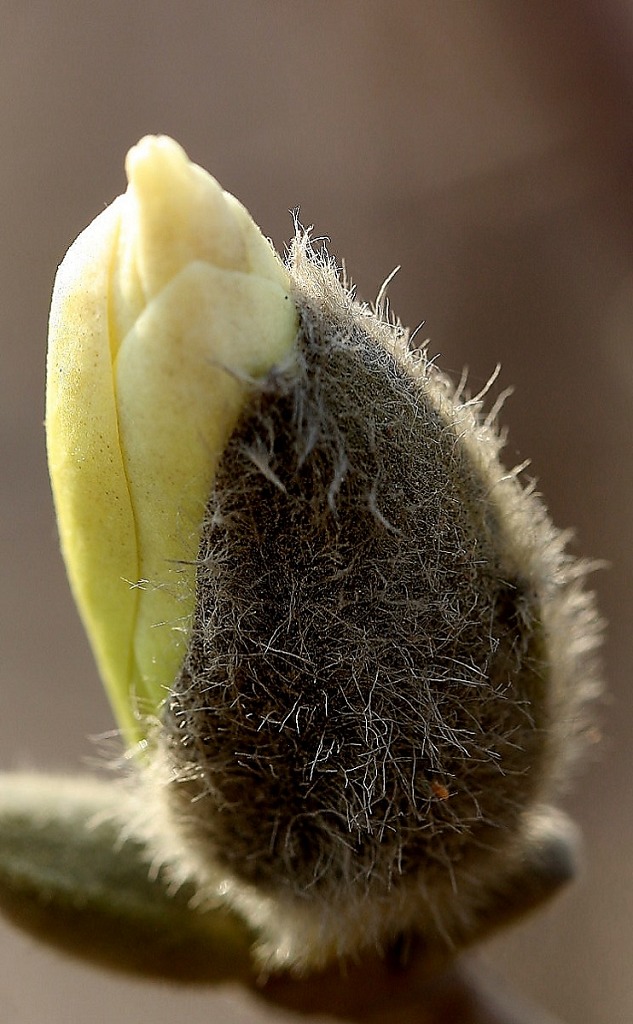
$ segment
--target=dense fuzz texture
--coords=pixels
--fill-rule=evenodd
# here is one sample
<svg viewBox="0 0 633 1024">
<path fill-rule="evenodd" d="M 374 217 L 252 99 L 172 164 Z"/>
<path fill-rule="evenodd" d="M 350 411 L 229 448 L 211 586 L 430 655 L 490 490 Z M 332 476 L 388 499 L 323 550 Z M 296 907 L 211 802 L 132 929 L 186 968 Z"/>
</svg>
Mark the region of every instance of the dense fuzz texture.
<svg viewBox="0 0 633 1024">
<path fill-rule="evenodd" d="M 475 918 L 493 914 L 486 893 L 513 888 L 526 845 L 544 819 L 582 727 L 580 707 L 594 686 L 592 657 L 597 632 L 592 602 L 581 590 L 582 570 L 563 553 L 564 538 L 552 528 L 541 502 L 498 462 L 499 439 L 479 400 L 464 401 L 421 352 L 411 353 L 405 332 L 383 314 L 353 301 L 326 255 L 313 252 L 305 239 L 296 242 L 290 263 L 301 328 L 295 354 L 257 386 L 221 461 L 203 530 L 193 631 L 186 660 L 164 710 L 159 750 L 168 783 L 161 791 L 173 840 L 154 841 L 159 855 L 199 881 L 203 898 L 222 894 L 263 930 L 262 954 L 270 963 L 308 966 L 371 944 L 385 945 L 404 930 L 447 943 L 479 928 Z"/>
</svg>

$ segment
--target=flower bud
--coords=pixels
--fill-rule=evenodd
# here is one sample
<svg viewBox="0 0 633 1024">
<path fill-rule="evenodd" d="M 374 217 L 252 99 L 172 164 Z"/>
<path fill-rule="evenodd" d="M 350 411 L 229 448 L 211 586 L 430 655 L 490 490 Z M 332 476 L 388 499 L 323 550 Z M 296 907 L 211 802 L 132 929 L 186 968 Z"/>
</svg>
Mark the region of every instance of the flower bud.
<svg viewBox="0 0 633 1024">
<path fill-rule="evenodd" d="M 59 271 L 52 308 L 47 421 L 51 470 L 64 551 L 75 593 L 120 722 L 130 738 L 147 737 L 147 758 L 138 759 L 138 799 L 126 832 L 146 842 L 153 865 L 164 865 L 173 882 L 193 882 L 200 906 L 232 906 L 260 936 L 257 954 L 266 967 L 304 969 L 413 937 L 431 951 L 455 951 L 548 897 L 573 872 L 573 828 L 553 806 L 586 730 L 585 704 L 599 688 L 594 654 L 600 631 L 592 597 L 583 587 L 587 567 L 570 557 L 539 496 L 501 463 L 496 414 L 452 386 L 379 303 L 375 308 L 357 303 L 330 258 L 299 233 L 284 269 L 244 210 L 168 139 L 145 139 L 128 156 L 129 189 L 75 243 Z"/>
<path fill-rule="evenodd" d="M 246 380 L 260 376 L 285 357 L 295 339 L 297 322 L 285 269 L 244 208 L 167 137 L 146 137 L 129 152 L 126 163 L 129 186 L 78 238 L 59 267 L 51 306 L 46 417 L 49 463 L 63 551 L 74 593 L 117 717 L 131 741 L 143 735 L 142 717 L 155 712 L 169 691 L 185 653 L 195 591 L 195 567 L 202 519 L 218 460 L 236 422 L 248 390 Z"/>
<path fill-rule="evenodd" d="M 152 848 L 181 877 L 194 877 L 204 900 L 224 899 L 260 931 L 259 956 L 268 967 L 313 968 L 335 958 L 421 936 L 426 949 L 454 952 L 550 896 L 574 871 L 574 829 L 552 805 L 583 738 L 586 700 L 596 691 L 597 614 L 581 582 L 587 568 L 570 558 L 539 497 L 499 460 L 501 440 L 481 401 L 460 395 L 421 351 L 411 352 L 406 332 L 377 309 L 360 305 L 344 287 L 329 257 L 298 238 L 288 264 L 301 321 L 294 359 L 254 388 L 219 463 L 202 531 L 194 624 L 184 664 L 167 703 L 149 777 L 157 808 L 145 821 Z"/>
</svg>

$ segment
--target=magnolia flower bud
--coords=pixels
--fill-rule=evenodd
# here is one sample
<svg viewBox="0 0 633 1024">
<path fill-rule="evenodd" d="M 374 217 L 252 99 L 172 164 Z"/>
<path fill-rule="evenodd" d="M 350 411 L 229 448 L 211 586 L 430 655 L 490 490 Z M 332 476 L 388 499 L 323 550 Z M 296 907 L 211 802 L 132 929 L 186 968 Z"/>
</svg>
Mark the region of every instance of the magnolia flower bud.
<svg viewBox="0 0 633 1024">
<path fill-rule="evenodd" d="M 166 697 L 184 656 L 195 590 L 195 566 L 202 519 L 218 460 L 236 422 L 247 392 L 246 380 L 263 374 L 286 355 L 296 336 L 297 318 L 285 269 L 244 208 L 168 138 L 145 137 L 127 156 L 128 189 L 79 236 L 59 268 L 51 307 L 46 415 L 49 463 L 64 556 L 75 595 L 115 712 L 130 741 L 143 734 L 143 716 L 154 712 Z"/>
<path fill-rule="evenodd" d="M 219 463 L 202 531 L 194 624 L 186 659 L 165 708 L 152 770 L 157 812 L 145 820 L 152 847 L 179 877 L 194 877 L 210 901 L 219 894 L 261 931 L 259 955 L 267 965 L 304 969 L 375 946 L 383 949 L 402 935 L 421 935 L 428 949 L 458 949 L 549 896 L 574 870 L 573 826 L 551 806 L 584 737 L 586 700 L 597 692 L 595 650 L 599 628 L 592 598 L 581 586 L 587 568 L 565 553 L 565 536 L 554 529 L 540 498 L 498 459 L 501 440 L 479 397 L 463 397 L 383 311 L 358 304 L 342 284 L 333 261 L 300 236 L 290 253 L 289 270 L 301 321 L 294 359 L 255 386 Z"/>
<path fill-rule="evenodd" d="M 147 736 L 147 756 L 137 763 L 139 797 L 128 832 L 146 841 L 153 862 L 196 887 L 199 905 L 229 904 L 258 932 L 261 963 L 303 969 L 416 935 L 432 950 L 464 946 L 550 895 L 573 871 L 573 828 L 552 806 L 583 736 L 585 703 L 598 687 L 594 651 L 600 632 L 592 598 L 582 587 L 586 567 L 570 558 L 539 497 L 501 464 L 495 414 L 456 390 L 383 310 L 356 303 L 329 257 L 299 234 L 284 269 L 241 206 L 168 140 L 146 139 L 128 156 L 129 189 L 75 243 L 59 272 L 52 309 L 47 423 L 52 476 L 64 549 L 73 586 L 118 716 L 129 737 Z"/>
</svg>

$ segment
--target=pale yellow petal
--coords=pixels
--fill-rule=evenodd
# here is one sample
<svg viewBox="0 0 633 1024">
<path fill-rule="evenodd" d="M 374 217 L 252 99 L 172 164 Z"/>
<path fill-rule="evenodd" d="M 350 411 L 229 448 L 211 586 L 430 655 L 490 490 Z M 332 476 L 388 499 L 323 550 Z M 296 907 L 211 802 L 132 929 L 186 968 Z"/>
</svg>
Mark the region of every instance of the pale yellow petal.
<svg viewBox="0 0 633 1024">
<path fill-rule="evenodd" d="M 46 426 L 49 466 L 62 546 L 71 586 L 105 682 L 127 677 L 136 616 L 137 594 L 128 583 L 139 578 L 135 525 L 120 447 L 111 358 L 109 287 L 113 254 L 116 250 L 122 202 L 118 199 L 79 236 L 61 264 L 56 279 L 50 315 L 47 378 Z M 129 726 L 134 715 L 125 694 L 110 685 L 109 691 L 118 719 Z"/>
<path fill-rule="evenodd" d="M 242 205 L 190 160 L 178 144 L 164 137 L 146 137 L 127 154 L 128 190 L 84 232 L 70 250 L 58 274 L 51 314 L 47 424 L 50 463 L 63 548 L 76 598 L 117 718 L 130 743 L 145 737 L 144 716 L 157 713 L 177 673 L 185 651 L 194 604 L 195 568 L 202 520 L 219 460 L 248 394 L 247 378 L 263 375 L 290 352 L 297 330 L 297 317 L 285 268 Z"/>
<path fill-rule="evenodd" d="M 167 694 L 184 656 L 195 587 L 195 567 L 202 520 L 219 459 L 236 423 L 248 389 L 243 377 L 260 375 L 285 356 L 296 331 L 296 313 L 293 303 L 277 284 L 251 275 L 219 269 L 197 261 L 184 269 L 147 308 L 121 345 L 115 372 L 120 432 L 135 519 L 139 556 L 139 577 L 143 582 L 134 639 L 137 697 L 154 708 Z"/>
<path fill-rule="evenodd" d="M 144 306 L 192 260 L 201 260 L 220 268 L 250 272 L 273 280 L 288 289 L 288 278 L 284 267 L 246 209 L 207 172 L 189 160 L 184 150 L 173 139 L 163 136 L 145 136 L 126 156 L 126 170 L 129 183 L 125 198 L 126 208 L 122 222 L 113 299 L 120 338 L 125 335 Z"/>
</svg>

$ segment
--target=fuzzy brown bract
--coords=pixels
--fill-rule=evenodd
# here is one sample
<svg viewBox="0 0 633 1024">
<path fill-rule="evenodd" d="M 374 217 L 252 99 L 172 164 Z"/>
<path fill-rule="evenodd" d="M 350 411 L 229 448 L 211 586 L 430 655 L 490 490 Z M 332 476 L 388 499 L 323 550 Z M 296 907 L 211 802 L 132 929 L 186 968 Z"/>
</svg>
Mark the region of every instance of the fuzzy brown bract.
<svg viewBox="0 0 633 1024">
<path fill-rule="evenodd" d="M 499 892 L 516 888 L 522 851 L 555 794 L 582 726 L 580 708 L 594 684 L 595 617 L 591 600 L 581 589 L 582 570 L 564 553 L 564 538 L 551 527 L 542 502 L 498 461 L 499 437 L 477 400 L 465 401 L 382 311 L 359 305 L 341 284 L 330 259 L 298 240 L 290 260 L 301 324 L 295 354 L 257 386 L 223 457 L 209 504 L 200 548 L 195 618 L 186 661 L 165 707 L 161 748 L 172 778 L 164 793 L 170 828 L 189 852 L 186 868 L 209 898 L 220 892 L 263 930 L 262 955 L 274 964 L 312 965 L 372 944 L 384 946 L 402 932 L 417 931 L 429 942 L 449 944 L 481 929 Z M 553 889 L 562 854 L 542 884 Z M 560 830 L 545 828 L 538 855 Z"/>
</svg>

